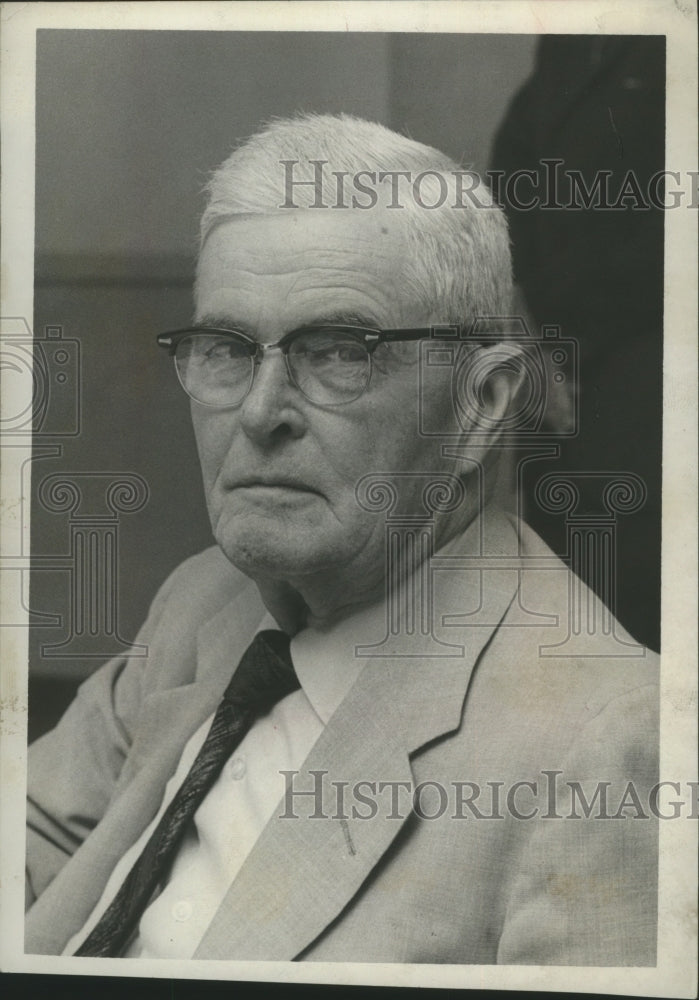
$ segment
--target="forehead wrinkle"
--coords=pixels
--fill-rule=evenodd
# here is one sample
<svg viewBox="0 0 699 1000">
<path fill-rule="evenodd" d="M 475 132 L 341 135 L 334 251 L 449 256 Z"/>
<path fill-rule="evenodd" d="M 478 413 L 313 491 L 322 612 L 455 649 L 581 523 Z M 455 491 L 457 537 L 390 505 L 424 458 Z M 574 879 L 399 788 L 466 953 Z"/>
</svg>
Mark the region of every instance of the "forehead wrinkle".
<svg viewBox="0 0 699 1000">
<path fill-rule="evenodd" d="M 379 323 L 399 306 L 399 302 L 390 300 L 379 283 L 374 286 L 368 284 L 365 276 L 361 288 L 355 287 L 347 275 L 339 275 L 337 281 L 320 280 L 317 275 L 313 281 L 301 280 L 288 290 L 287 301 L 294 305 L 299 302 L 300 312 L 307 313 L 309 308 L 314 309 L 323 314 L 328 300 L 332 299 L 332 314 L 367 314 L 366 318 L 374 324 Z M 315 302 L 306 303 L 305 299 L 310 296 L 315 297 Z"/>
<path fill-rule="evenodd" d="M 330 266 L 342 267 L 355 259 L 361 262 L 362 268 L 366 268 L 367 250 L 371 250 L 373 259 L 400 265 L 400 259 L 394 246 L 387 245 L 371 235 L 353 234 L 352 240 L 345 244 L 335 239 L 330 240 L 321 232 L 313 246 L 297 247 L 293 238 L 281 238 L 273 250 L 268 247 L 259 248 L 252 242 L 233 244 L 221 241 L 212 241 L 202 251 L 202 262 L 208 256 L 236 270 L 257 273 L 281 274 L 290 273 L 303 267 L 314 268 Z M 323 255 L 324 260 L 318 261 L 318 255 Z M 236 260 L 240 255 L 241 261 Z"/>
<path fill-rule="evenodd" d="M 367 271 L 350 273 L 340 269 L 322 267 L 282 274 L 253 276 L 258 277 L 264 282 L 265 278 L 283 283 L 286 278 L 292 278 L 285 292 L 286 301 L 293 301 L 306 296 L 318 296 L 319 304 L 329 296 L 343 296 L 352 300 L 346 305 L 353 310 L 357 310 L 357 299 L 362 309 L 369 307 L 383 311 L 394 306 L 393 297 L 386 292 L 386 284 Z M 224 294 L 228 292 L 234 295 L 256 294 L 256 287 L 253 283 L 246 286 L 244 281 L 235 281 L 236 274 L 243 278 L 243 272 L 233 272 L 230 276 L 230 284 L 226 283 L 216 290 Z M 265 292 L 264 283 L 260 292 Z M 360 283 L 352 279 L 361 278 Z"/>
<path fill-rule="evenodd" d="M 307 273 L 321 272 L 321 273 L 337 271 L 341 273 L 358 274 L 370 279 L 374 277 L 379 267 L 397 275 L 403 270 L 401 258 L 395 253 L 378 251 L 373 243 L 368 243 L 366 247 L 357 247 L 328 250 L 320 248 L 293 254 L 295 266 L 291 270 Z"/>
<path fill-rule="evenodd" d="M 380 286 L 382 283 L 375 269 L 367 268 L 366 255 L 357 255 L 358 266 L 352 268 L 347 260 L 340 262 L 320 261 L 316 260 L 307 267 L 298 257 L 286 267 L 283 261 L 273 260 L 259 261 L 260 266 L 256 268 L 255 261 L 246 260 L 244 264 L 237 265 L 233 262 L 220 261 L 224 265 L 223 283 L 234 290 L 244 285 L 247 280 L 264 282 L 266 280 L 283 282 L 290 279 L 292 288 L 301 285 L 310 289 L 319 289 L 330 286 L 353 286 L 353 280 L 361 280 L 363 284 Z M 205 261 L 200 271 L 200 282 L 204 288 L 211 282 Z M 395 277 L 399 276 L 396 268 Z"/>
</svg>

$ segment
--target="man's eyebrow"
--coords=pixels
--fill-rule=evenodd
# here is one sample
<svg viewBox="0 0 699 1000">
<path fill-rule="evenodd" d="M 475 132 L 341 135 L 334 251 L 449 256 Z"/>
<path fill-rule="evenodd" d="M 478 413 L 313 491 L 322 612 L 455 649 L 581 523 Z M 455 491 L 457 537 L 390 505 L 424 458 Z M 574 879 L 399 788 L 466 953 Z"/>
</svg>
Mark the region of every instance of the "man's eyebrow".
<svg viewBox="0 0 699 1000">
<path fill-rule="evenodd" d="M 244 324 L 232 321 L 230 317 L 226 317 L 218 314 L 206 314 L 196 322 L 195 327 L 208 327 L 216 329 L 230 330 L 234 330 L 250 334 L 252 333 Z"/>
<path fill-rule="evenodd" d="M 313 319 L 308 325 L 325 325 L 358 326 L 376 328 L 377 325 L 375 319 L 365 314 L 354 312 L 344 312 L 340 311 Z"/>
</svg>

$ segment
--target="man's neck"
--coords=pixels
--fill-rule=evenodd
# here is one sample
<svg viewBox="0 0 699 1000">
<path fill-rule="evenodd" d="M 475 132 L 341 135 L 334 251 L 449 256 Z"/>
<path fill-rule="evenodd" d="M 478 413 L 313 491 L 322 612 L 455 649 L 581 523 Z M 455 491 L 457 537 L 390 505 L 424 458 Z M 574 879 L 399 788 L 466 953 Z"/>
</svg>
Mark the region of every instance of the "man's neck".
<svg viewBox="0 0 699 1000">
<path fill-rule="evenodd" d="M 385 595 L 385 584 L 383 570 L 370 584 L 365 578 L 363 585 L 353 587 L 346 581 L 335 580 L 330 583 L 316 580 L 293 582 L 269 579 L 255 580 L 262 598 L 267 609 L 282 629 L 292 636 L 302 629 L 308 627 L 322 628 L 342 620 L 361 608 L 381 602 Z"/>
<path fill-rule="evenodd" d="M 255 580 L 264 604 L 282 629 L 292 636 L 307 627 L 322 629 L 333 626 L 361 610 L 385 602 L 387 593 L 386 566 L 355 574 L 353 579 L 335 576 L 319 579 L 315 577 L 292 581 L 265 578 Z M 398 563 L 391 568 L 389 578 L 393 587 L 403 588 L 408 580 L 418 574 L 421 563 L 417 558 L 420 549 L 416 545 L 409 559 L 398 557 Z M 434 552 L 439 551 L 463 535 L 475 519 L 473 518 L 466 524 L 460 525 L 457 530 L 443 533 L 437 539 Z M 417 594 L 421 589 L 414 582 L 413 593 Z"/>
</svg>

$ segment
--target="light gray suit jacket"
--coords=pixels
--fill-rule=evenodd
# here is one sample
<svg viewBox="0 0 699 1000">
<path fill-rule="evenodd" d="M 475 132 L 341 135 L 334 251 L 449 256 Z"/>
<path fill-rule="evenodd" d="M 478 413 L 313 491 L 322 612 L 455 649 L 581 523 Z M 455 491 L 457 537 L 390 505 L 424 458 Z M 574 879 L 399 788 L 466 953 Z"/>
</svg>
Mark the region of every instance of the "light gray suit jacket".
<svg viewBox="0 0 699 1000">
<path fill-rule="evenodd" d="M 236 878 L 196 952 L 195 958 L 326 961 L 628 965 L 655 965 L 658 825 L 647 809 L 649 788 L 657 781 L 657 658 L 651 652 L 629 657 L 612 634 L 589 635 L 584 656 L 550 655 L 568 633 L 570 573 L 529 529 L 498 514 L 482 539 L 474 525 L 464 535 L 463 552 L 477 553 L 484 544 L 491 568 L 478 574 L 454 563 L 448 585 L 462 588 L 466 624 L 437 630 L 447 641 L 464 645 L 460 656 L 372 657 L 308 756 L 296 780 L 297 787 L 312 788 L 311 770 L 326 772 L 323 782 L 435 782 L 445 789 L 449 806 L 433 820 L 403 809 L 401 818 L 351 816 L 347 820 L 311 819 L 312 797 L 296 800 L 297 820 L 273 816 Z M 256 588 L 212 548 L 181 565 L 160 590 L 137 642 L 149 644 L 148 659 L 118 659 L 107 664 L 86 681 L 59 726 L 30 747 L 27 866 L 30 907 L 26 920 L 26 952 L 58 954 L 88 917 L 116 863 L 154 816 L 187 739 L 214 710 L 264 611 Z M 580 782 L 589 797 L 595 782 L 607 782 L 607 815 L 614 815 L 630 781 L 648 819 L 633 806 L 612 819 L 600 819 L 599 799 L 588 817 L 566 782 Z M 503 818 L 478 818 L 456 798 L 474 793 L 468 781 L 483 789 L 474 805 Z M 438 815 L 441 801 L 434 785 L 423 811 Z M 497 782 L 500 807 L 491 808 Z M 618 625 L 614 635 L 632 642 Z M 555 781 L 555 804 L 546 798 Z M 519 550 L 520 565 L 506 556 Z"/>
</svg>

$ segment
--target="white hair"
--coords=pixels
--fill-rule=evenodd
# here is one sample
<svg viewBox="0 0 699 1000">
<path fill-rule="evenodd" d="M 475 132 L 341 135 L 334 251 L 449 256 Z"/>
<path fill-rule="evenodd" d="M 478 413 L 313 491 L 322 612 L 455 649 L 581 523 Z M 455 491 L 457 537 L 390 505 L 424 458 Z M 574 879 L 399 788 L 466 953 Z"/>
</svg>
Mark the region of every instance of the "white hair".
<svg viewBox="0 0 699 1000">
<path fill-rule="evenodd" d="M 280 211 L 285 199 L 285 161 L 294 161 L 310 170 L 310 160 L 327 161 L 328 178 L 332 171 L 347 171 L 351 177 L 360 171 L 383 172 L 409 171 L 412 177 L 430 171 L 420 180 L 421 203 L 410 194 L 401 197 L 408 234 L 406 281 L 427 315 L 436 323 L 466 324 L 481 316 L 507 316 L 510 310 L 512 289 L 510 248 L 504 213 L 496 206 L 485 184 L 470 171 L 465 185 L 460 165 L 436 149 L 414 141 L 378 124 L 347 115 L 305 115 L 275 120 L 240 145 L 212 175 L 207 185 L 208 200 L 201 222 L 200 247 L 216 224 L 240 214 L 266 214 Z M 316 196 L 313 186 L 294 185 L 294 205 L 309 210 Z M 375 186 L 382 204 L 389 204 L 392 194 L 390 177 Z"/>
</svg>

